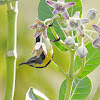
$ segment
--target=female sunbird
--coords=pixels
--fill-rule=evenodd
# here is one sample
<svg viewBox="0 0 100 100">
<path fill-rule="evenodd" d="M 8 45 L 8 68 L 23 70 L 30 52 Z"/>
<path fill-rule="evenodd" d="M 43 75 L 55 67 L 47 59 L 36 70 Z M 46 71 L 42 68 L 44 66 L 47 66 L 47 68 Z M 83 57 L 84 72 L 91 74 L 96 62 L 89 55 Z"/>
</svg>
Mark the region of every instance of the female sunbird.
<svg viewBox="0 0 100 100">
<path fill-rule="evenodd" d="M 49 39 L 44 37 L 42 37 L 42 44 L 43 42 L 46 46 L 47 53 L 47 57 L 44 53 L 44 52 L 41 53 L 39 57 L 35 56 L 31 58 L 27 61 L 20 64 L 18 66 L 25 64 L 31 66 L 32 67 L 39 68 L 43 68 L 47 66 L 51 61 L 53 57 L 53 52 L 54 54 L 53 49 L 52 44 L 51 44 Z M 39 42 L 40 42 L 40 40 L 41 36 L 40 38 L 41 35 L 36 38 L 36 43 Z M 54 42 L 56 42 L 55 39 Z M 57 41 L 58 41 L 58 40 L 57 39 Z"/>
</svg>

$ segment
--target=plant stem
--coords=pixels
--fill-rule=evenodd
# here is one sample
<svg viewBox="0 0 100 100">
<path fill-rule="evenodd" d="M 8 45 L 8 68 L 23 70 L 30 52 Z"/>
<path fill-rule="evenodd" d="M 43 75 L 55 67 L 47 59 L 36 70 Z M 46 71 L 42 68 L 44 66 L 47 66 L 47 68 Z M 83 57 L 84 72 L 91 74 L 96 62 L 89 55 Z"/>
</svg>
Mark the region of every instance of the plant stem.
<svg viewBox="0 0 100 100">
<path fill-rule="evenodd" d="M 53 67 L 58 71 L 62 73 L 66 78 L 67 79 L 71 80 L 70 79 L 70 78 L 59 66 L 53 61 L 50 63 L 52 67 Z"/>
<path fill-rule="evenodd" d="M 72 85 L 73 81 L 71 80 L 67 80 L 67 82 L 66 86 L 67 84 L 66 88 L 66 92 L 64 100 L 70 100 L 70 97 Z"/>
<path fill-rule="evenodd" d="M 82 58 L 82 64 L 79 70 L 72 76 L 72 80 L 73 80 L 81 74 L 84 68 L 85 64 L 85 58 Z"/>
<path fill-rule="evenodd" d="M 72 80 L 67 80 L 66 89 L 65 100 L 69 100 L 71 92 L 72 84 L 73 80 L 72 79 L 74 64 L 74 57 L 75 51 L 69 50 L 70 54 L 69 59 L 69 66 L 68 75 L 71 79 Z"/>
<path fill-rule="evenodd" d="M 73 74 L 74 62 L 74 53 L 76 52 L 71 50 L 68 52 L 70 52 L 69 56 L 70 54 L 69 59 L 69 67 L 68 74 L 70 78 L 71 78 Z"/>
<path fill-rule="evenodd" d="M 72 49 L 70 47 L 65 44 L 62 40 L 57 41 L 64 47 L 67 49 Z M 55 38 L 58 39 L 58 36 L 54 28 L 52 27 L 50 27 L 51 30 Z"/>
<path fill-rule="evenodd" d="M 11 4 L 9 0 L 6 0 L 7 6 L 8 23 L 8 33 L 7 48 L 6 63 L 7 67 L 6 65 L 6 74 L 7 72 L 6 76 L 7 74 L 6 79 L 6 84 L 5 95 L 4 100 L 13 100 L 15 87 L 15 82 L 16 66 L 16 56 L 17 58 L 16 47 L 17 33 L 16 28 L 17 30 L 17 19 L 18 7 L 17 9 L 18 5 L 17 7 L 18 2 L 16 1 L 12 3 Z"/>
<path fill-rule="evenodd" d="M 84 33 L 92 42 L 94 41 L 88 34 Z"/>
<path fill-rule="evenodd" d="M 86 29 L 83 30 L 86 32 L 97 33 L 97 31 L 90 30 Z"/>
</svg>

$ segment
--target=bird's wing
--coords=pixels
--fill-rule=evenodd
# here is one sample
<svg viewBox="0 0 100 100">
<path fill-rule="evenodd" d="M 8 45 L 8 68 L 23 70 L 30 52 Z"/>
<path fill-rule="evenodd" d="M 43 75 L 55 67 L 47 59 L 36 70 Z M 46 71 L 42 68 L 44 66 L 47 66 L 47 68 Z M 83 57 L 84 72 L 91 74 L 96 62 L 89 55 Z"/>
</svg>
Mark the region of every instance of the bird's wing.
<svg viewBox="0 0 100 100">
<path fill-rule="evenodd" d="M 35 56 L 31 58 L 27 61 L 27 64 L 42 64 L 43 62 L 42 58 L 40 57 Z"/>
</svg>

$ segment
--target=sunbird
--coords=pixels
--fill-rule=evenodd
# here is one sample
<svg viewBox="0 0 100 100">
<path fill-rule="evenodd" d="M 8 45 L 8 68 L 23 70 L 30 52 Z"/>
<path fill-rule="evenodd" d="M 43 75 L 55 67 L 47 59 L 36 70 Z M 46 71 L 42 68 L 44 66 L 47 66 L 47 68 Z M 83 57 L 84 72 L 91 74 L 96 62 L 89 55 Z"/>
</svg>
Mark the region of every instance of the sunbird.
<svg viewBox="0 0 100 100">
<path fill-rule="evenodd" d="M 20 64 L 18 66 L 25 64 L 35 68 L 45 68 L 52 60 L 54 54 L 52 44 L 50 42 L 49 38 L 42 37 L 42 43 L 44 43 L 46 47 L 47 53 L 47 54 L 46 56 L 44 52 L 41 53 L 39 57 L 37 56 L 35 56 L 31 58 L 27 61 Z M 40 42 L 41 35 L 39 35 L 36 39 L 36 43 Z M 60 40 L 60 37 L 59 39 L 51 40 L 52 42 L 56 42 Z"/>
</svg>

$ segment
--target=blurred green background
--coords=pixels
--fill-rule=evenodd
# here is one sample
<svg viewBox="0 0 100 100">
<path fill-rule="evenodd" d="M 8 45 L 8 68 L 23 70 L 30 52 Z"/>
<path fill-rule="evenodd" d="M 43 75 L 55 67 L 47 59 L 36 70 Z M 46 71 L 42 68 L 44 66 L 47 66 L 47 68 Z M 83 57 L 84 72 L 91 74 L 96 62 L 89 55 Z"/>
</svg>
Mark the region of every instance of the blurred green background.
<svg viewBox="0 0 100 100">
<path fill-rule="evenodd" d="M 44 93 L 50 100 L 58 100 L 59 90 L 60 86 L 62 82 L 65 78 L 62 74 L 56 71 L 50 65 L 43 69 L 36 69 L 25 65 L 18 68 L 17 67 L 16 78 L 16 83 L 14 100 L 25 100 L 25 96 L 27 91 L 29 88 L 30 87 L 36 88 L 37 89 Z M 34 23 L 35 22 L 35 18 L 38 17 L 38 6 L 39 0 L 19 0 L 19 6 L 18 21 L 18 25 L 17 33 L 18 31 L 17 44 L 17 65 L 22 62 L 27 61 L 32 55 L 31 53 L 33 49 L 35 43 L 34 34 L 34 30 L 29 29 L 28 26 Z M 6 54 L 7 38 L 7 20 L 6 5 L 2 5 L 4 6 L 0 6 L 0 100 L 3 100 L 4 96 L 5 86 L 6 68 L 6 62 L 5 58 Z M 68 52 L 61 53 L 53 44 L 54 50 L 54 57 L 53 59 L 66 73 L 68 69 Z M 100 13 L 99 0 L 82 0 L 83 6 L 83 13 L 82 17 L 85 17 L 87 10 L 91 8 L 94 8 L 98 10 L 98 16 L 100 16 Z M 86 100 L 90 100 L 97 87 L 100 83 L 99 72 L 100 74 L 100 68 L 99 66 L 96 70 L 89 74 L 89 76 L 92 81 L 93 85 L 93 89 L 88 99 Z M 94 21 L 90 22 L 94 24 L 98 21 L 96 20 Z M 88 27 L 90 27 L 89 25 Z"/>
</svg>

